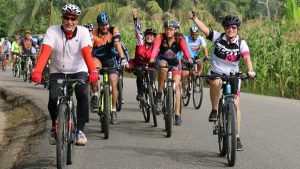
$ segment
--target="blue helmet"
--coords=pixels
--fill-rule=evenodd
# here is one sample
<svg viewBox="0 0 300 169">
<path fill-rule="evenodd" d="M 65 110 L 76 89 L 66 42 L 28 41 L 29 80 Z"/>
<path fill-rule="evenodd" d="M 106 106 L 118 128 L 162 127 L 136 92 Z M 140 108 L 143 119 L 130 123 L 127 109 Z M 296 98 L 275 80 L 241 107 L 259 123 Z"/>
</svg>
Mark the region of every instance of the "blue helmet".
<svg viewBox="0 0 300 169">
<path fill-rule="evenodd" d="M 106 13 L 104 12 L 103 12 L 99 13 L 99 15 L 97 17 L 97 23 L 101 25 L 104 25 L 109 24 L 110 20 L 110 16 Z"/>
</svg>

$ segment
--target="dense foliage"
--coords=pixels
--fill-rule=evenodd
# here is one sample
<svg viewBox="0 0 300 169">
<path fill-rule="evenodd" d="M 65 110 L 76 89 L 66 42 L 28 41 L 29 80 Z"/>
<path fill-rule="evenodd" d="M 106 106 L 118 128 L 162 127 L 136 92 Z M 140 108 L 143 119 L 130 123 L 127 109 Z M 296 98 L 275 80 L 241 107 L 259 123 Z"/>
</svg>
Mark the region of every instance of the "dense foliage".
<svg viewBox="0 0 300 169">
<path fill-rule="evenodd" d="M 7 36 L 12 36 L 17 33 L 22 33 L 24 29 L 30 29 L 35 33 L 44 33 L 48 26 L 54 24 L 60 24 L 60 9 L 63 4 L 70 2 L 79 5 L 83 12 L 83 15 L 80 22 L 84 24 L 88 22 L 96 23 L 97 14 L 101 11 L 107 11 L 111 16 L 113 25 L 120 27 L 122 33 L 122 37 L 133 56 L 135 45 L 133 26 L 131 15 L 132 8 L 139 8 L 143 28 L 152 27 L 160 31 L 162 30 L 162 20 L 168 18 L 175 18 L 181 22 L 181 31 L 186 34 L 192 22 L 187 19 L 187 12 L 191 10 L 195 10 L 198 16 L 209 26 L 222 32 L 222 28 L 219 23 L 222 17 L 229 13 L 234 13 L 242 18 L 242 25 L 240 33 L 246 40 L 250 48 L 255 70 L 257 71 L 258 75 L 256 80 L 244 83 L 244 89 L 248 91 L 269 95 L 276 95 L 300 99 L 300 81 L 299 77 L 300 71 L 300 44 L 299 40 L 300 34 L 299 28 L 300 16 L 300 0 L 141 0 L 137 1 L 131 0 L 12 0 L 8 1 L 4 0 L 0 0 L 0 37 Z M 208 43 L 210 47 L 213 45 Z"/>
</svg>

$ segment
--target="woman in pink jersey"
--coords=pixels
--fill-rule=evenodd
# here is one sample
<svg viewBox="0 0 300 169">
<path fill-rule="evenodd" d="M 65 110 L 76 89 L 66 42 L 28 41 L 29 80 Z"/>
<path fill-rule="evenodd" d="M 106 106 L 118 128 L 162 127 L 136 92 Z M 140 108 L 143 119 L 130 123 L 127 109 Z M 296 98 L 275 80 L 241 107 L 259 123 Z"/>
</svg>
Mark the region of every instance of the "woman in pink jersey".
<svg viewBox="0 0 300 169">
<path fill-rule="evenodd" d="M 180 102 L 180 90 L 179 86 L 181 77 L 181 65 L 180 60 L 177 56 L 178 52 L 182 51 L 184 55 L 190 64 L 186 66 L 193 66 L 193 62 L 189 53 L 185 39 L 181 33 L 179 33 L 179 22 L 174 20 L 166 20 L 164 23 L 165 32 L 159 35 L 154 42 L 153 52 L 152 50 L 150 62 L 154 62 L 154 60 L 158 57 L 159 66 L 164 66 L 168 65 L 170 66 L 174 66 L 173 71 L 173 79 L 175 82 L 176 103 L 175 108 L 175 125 L 181 125 Z M 158 81 L 158 92 L 156 98 L 157 108 L 161 110 L 161 98 L 164 85 L 164 81 L 167 77 L 167 73 L 168 69 L 166 68 L 161 68 L 159 72 Z"/>
</svg>

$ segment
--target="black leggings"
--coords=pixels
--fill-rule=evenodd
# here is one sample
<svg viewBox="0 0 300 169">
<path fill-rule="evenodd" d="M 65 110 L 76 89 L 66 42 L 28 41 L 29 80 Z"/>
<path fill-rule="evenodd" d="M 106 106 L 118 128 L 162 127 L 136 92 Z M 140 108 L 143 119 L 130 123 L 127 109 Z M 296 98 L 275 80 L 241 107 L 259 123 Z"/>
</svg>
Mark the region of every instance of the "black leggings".
<svg viewBox="0 0 300 169">
<path fill-rule="evenodd" d="M 137 69 L 134 73 L 136 76 L 137 77 L 136 80 L 137 90 L 139 91 L 137 91 L 139 95 L 142 95 L 143 85 L 143 80 L 145 76 L 145 74 L 143 70 L 139 69 Z M 150 70 L 148 71 L 150 78 L 150 82 L 154 83 L 155 81 L 155 70 Z"/>
<path fill-rule="evenodd" d="M 75 91 L 77 102 L 77 129 L 82 130 L 83 132 L 85 125 L 86 118 L 89 110 L 88 93 L 88 84 L 80 84 L 75 87 Z M 58 97 L 63 95 L 63 91 L 60 89 L 61 85 L 57 84 L 50 84 L 49 87 L 49 97 L 48 108 L 52 121 L 52 125 L 54 126 L 55 125 L 55 121 L 57 117 L 57 101 Z M 70 74 L 54 73 L 50 74 L 49 81 L 54 81 L 57 79 L 61 79 L 65 77 L 66 74 L 67 78 L 74 79 L 82 79 L 86 81 L 88 78 L 88 73 L 86 72 L 80 72 L 78 73 Z"/>
</svg>

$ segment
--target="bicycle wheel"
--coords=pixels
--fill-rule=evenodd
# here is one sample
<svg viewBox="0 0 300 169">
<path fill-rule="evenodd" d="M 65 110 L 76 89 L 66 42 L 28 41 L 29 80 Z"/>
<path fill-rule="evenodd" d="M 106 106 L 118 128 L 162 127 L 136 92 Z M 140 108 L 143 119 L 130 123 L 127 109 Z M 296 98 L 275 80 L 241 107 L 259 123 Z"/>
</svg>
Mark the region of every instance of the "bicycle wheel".
<svg viewBox="0 0 300 169">
<path fill-rule="evenodd" d="M 167 133 L 167 137 L 171 137 L 172 127 L 173 123 L 172 122 L 173 116 L 174 104 L 173 100 L 174 98 L 173 93 L 174 95 L 173 91 L 174 92 L 172 87 L 168 86 L 167 89 L 166 105 L 164 106 L 166 106 L 165 123 Z"/>
<path fill-rule="evenodd" d="M 188 106 L 190 100 L 191 94 L 192 85 L 191 80 L 191 73 L 190 73 L 187 79 L 187 83 L 185 86 L 181 86 L 186 88 L 185 89 L 186 93 L 185 96 L 182 96 L 182 102 L 184 106 Z"/>
<path fill-rule="evenodd" d="M 23 73 L 23 81 L 26 82 L 27 80 L 27 75 L 28 69 L 29 68 L 25 67 Z M 26 63 L 25 62 L 25 64 L 26 64 Z"/>
<path fill-rule="evenodd" d="M 72 102 L 72 107 L 71 112 L 73 112 L 69 115 L 68 122 L 69 120 L 68 127 L 68 139 L 67 156 L 67 165 L 69 165 L 73 163 L 74 155 L 74 150 L 75 146 L 74 145 L 76 140 L 75 136 L 76 128 L 75 130 L 76 119 L 75 121 L 76 117 L 75 115 L 76 111 L 74 106 L 74 102 Z"/>
<path fill-rule="evenodd" d="M 222 109 L 223 104 L 223 100 L 221 97 L 219 100 L 218 115 L 217 119 L 218 131 L 218 140 L 220 156 L 224 157 L 226 155 L 226 151 L 227 147 L 226 148 L 227 143 L 226 145 L 226 139 L 227 141 L 224 129 L 224 124 L 225 120 L 224 113 Z"/>
<path fill-rule="evenodd" d="M 103 106 L 104 123 L 103 127 L 104 131 L 103 130 L 104 134 L 104 138 L 107 139 L 109 138 L 109 121 L 110 109 L 110 105 L 111 101 L 110 103 L 109 87 L 108 85 L 105 85 L 103 89 L 104 93 L 103 94 L 103 104 L 104 108 Z"/>
<path fill-rule="evenodd" d="M 148 86 L 148 91 L 149 101 L 149 105 L 152 106 L 148 109 L 151 109 L 148 111 L 152 111 L 152 112 L 154 127 L 157 127 L 157 122 L 156 111 L 154 99 L 153 95 L 153 91 L 152 86 Z"/>
<path fill-rule="evenodd" d="M 231 100 L 227 105 L 227 114 L 226 112 L 227 120 L 226 126 L 227 128 L 226 132 L 227 136 L 227 156 L 228 164 L 229 166 L 233 166 L 235 165 L 236 151 L 237 142 L 236 133 L 236 109 L 235 105 Z"/>
<path fill-rule="evenodd" d="M 105 121 L 104 112 L 103 113 L 104 102 L 103 104 L 104 99 L 103 90 L 101 90 L 100 95 L 98 102 L 99 107 L 98 108 L 98 114 L 100 118 L 101 128 L 101 133 L 104 133 L 104 128 L 105 124 L 104 126 Z"/>
<path fill-rule="evenodd" d="M 193 102 L 195 109 L 199 109 L 201 107 L 203 96 L 203 82 L 199 75 L 197 75 L 194 77 L 193 84 Z"/>
<path fill-rule="evenodd" d="M 116 109 L 118 112 L 121 111 L 122 105 L 122 98 L 123 100 L 122 93 L 123 87 L 121 75 L 120 76 L 120 77 L 118 81 L 117 88 L 118 86 L 118 97 L 116 105 Z"/>
<path fill-rule="evenodd" d="M 13 68 L 13 77 L 17 77 L 17 68 L 16 66 L 14 70 Z"/>
<path fill-rule="evenodd" d="M 58 123 L 57 135 L 56 152 L 57 167 L 58 169 L 62 169 L 66 167 L 67 149 L 67 141 L 66 143 L 67 135 L 67 129 L 68 131 L 67 125 L 68 123 L 66 113 L 67 115 L 67 105 L 65 104 L 59 104 L 58 107 L 58 115 L 57 119 Z"/>
<path fill-rule="evenodd" d="M 144 88 L 143 91 L 143 98 L 140 102 L 140 107 L 142 110 L 143 116 L 146 123 L 149 123 L 150 121 L 150 117 L 151 111 L 150 113 L 150 108 L 147 104 L 148 100 L 148 96 L 147 91 L 146 92 Z"/>
<path fill-rule="evenodd" d="M 34 65 L 29 65 L 29 69 L 27 77 L 29 78 L 27 79 L 29 83 L 33 82 L 31 80 L 31 75 L 33 67 L 32 66 Z"/>
</svg>

